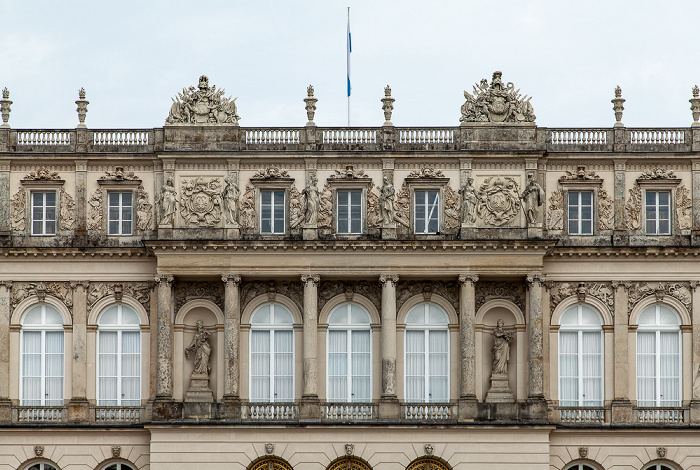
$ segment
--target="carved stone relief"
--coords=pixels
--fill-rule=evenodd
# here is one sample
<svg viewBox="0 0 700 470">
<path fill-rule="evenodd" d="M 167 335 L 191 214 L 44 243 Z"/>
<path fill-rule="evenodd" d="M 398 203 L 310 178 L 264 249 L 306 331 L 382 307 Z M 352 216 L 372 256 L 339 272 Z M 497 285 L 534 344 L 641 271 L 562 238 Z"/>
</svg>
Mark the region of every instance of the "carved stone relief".
<svg viewBox="0 0 700 470">
<path fill-rule="evenodd" d="M 381 220 L 379 210 L 379 198 L 376 192 L 377 190 L 372 181 L 368 187 L 367 194 L 367 224 L 368 228 L 381 228 Z"/>
<path fill-rule="evenodd" d="M 256 224 L 255 207 L 255 193 L 254 189 L 251 185 L 247 185 L 240 203 L 240 226 L 244 229 L 255 229 Z"/>
<path fill-rule="evenodd" d="M 269 167 L 264 169 L 259 170 L 250 178 L 253 180 L 266 180 L 278 178 L 291 178 L 286 170 L 281 170 L 275 167 Z"/>
<path fill-rule="evenodd" d="M 318 310 L 321 311 L 328 301 L 337 295 L 345 293 L 347 299 L 351 301 L 355 293 L 363 296 L 370 300 L 378 311 L 381 311 L 381 287 L 378 282 L 360 281 L 321 281 L 318 292 Z"/>
<path fill-rule="evenodd" d="M 95 282 L 90 282 L 87 292 L 87 309 L 89 313 L 97 301 L 107 296 L 115 296 L 116 301 L 122 300 L 116 297 L 126 295 L 135 299 L 143 306 L 146 311 L 150 313 L 150 298 L 152 283 L 148 282 L 129 282 L 117 283 Z"/>
<path fill-rule="evenodd" d="M 606 190 L 600 189 L 598 194 L 599 202 L 599 206 L 598 221 L 600 230 L 612 230 L 614 225 L 614 203 L 613 199 Z"/>
<path fill-rule="evenodd" d="M 87 221 L 87 229 L 97 231 L 102 229 L 103 211 L 103 192 L 101 188 L 98 188 L 90 197 L 88 201 Z"/>
<path fill-rule="evenodd" d="M 222 198 L 223 184 L 221 178 L 211 178 L 206 180 L 201 175 L 197 178 L 183 179 L 181 183 L 181 189 L 182 193 L 180 203 L 181 214 L 187 225 L 194 225 L 200 227 L 214 227 L 221 221 L 222 211 Z"/>
<path fill-rule="evenodd" d="M 284 281 L 280 282 L 270 281 L 253 281 L 242 285 L 240 298 L 241 306 L 241 311 L 243 311 L 249 302 L 258 296 L 267 293 L 269 300 L 274 301 L 276 294 L 284 295 L 292 300 L 300 310 L 303 310 L 303 286 L 301 282 L 292 282 Z"/>
<path fill-rule="evenodd" d="M 687 230 L 691 229 L 692 219 L 692 200 L 690 196 L 690 191 L 685 186 L 681 185 L 676 190 L 676 228 L 680 230 Z"/>
<path fill-rule="evenodd" d="M 26 226 L 26 194 L 24 186 L 20 186 L 19 190 L 14 194 L 10 202 L 10 207 L 11 215 L 10 213 L 12 231 L 17 232 L 21 232 L 25 230 Z"/>
<path fill-rule="evenodd" d="M 235 100 L 224 96 L 224 88 L 216 90 L 216 85 L 209 87 L 208 77 L 202 75 L 199 79 L 198 90 L 191 86 L 182 90 L 173 101 L 166 123 L 170 124 L 177 123 L 195 123 L 199 124 L 212 123 L 226 123 L 238 125 L 240 117 L 237 113 Z"/>
<path fill-rule="evenodd" d="M 99 178 L 100 181 L 135 181 L 140 179 L 132 172 L 125 172 L 123 167 L 117 166 L 113 172 L 107 171 L 106 170 L 105 175 Z"/>
<path fill-rule="evenodd" d="M 41 301 L 47 295 L 54 296 L 60 300 L 70 309 L 73 305 L 72 289 L 69 282 L 48 282 L 44 283 L 24 282 L 13 282 L 11 289 L 11 304 L 13 309 L 23 300 L 33 295 L 37 295 Z"/>
<path fill-rule="evenodd" d="M 437 170 L 430 168 L 422 168 L 418 170 L 411 171 L 407 177 L 408 178 L 445 178 L 445 177 L 441 170 Z"/>
<path fill-rule="evenodd" d="M 240 191 L 237 182 L 237 176 L 230 174 L 225 179 L 226 184 L 223 193 L 223 203 L 226 221 L 227 225 L 234 226 L 238 225 L 239 215 L 239 203 Z"/>
<path fill-rule="evenodd" d="M 140 231 L 148 231 L 153 229 L 153 206 L 149 201 L 149 197 L 143 185 L 139 184 L 136 194 L 136 203 L 137 229 Z"/>
<path fill-rule="evenodd" d="M 60 229 L 63 231 L 69 231 L 74 229 L 75 225 L 75 200 L 61 187 L 60 194 Z"/>
<path fill-rule="evenodd" d="M 296 228 L 300 226 L 304 220 L 305 210 L 305 196 L 297 189 L 295 185 L 292 185 L 289 190 L 289 212 L 290 228 Z"/>
<path fill-rule="evenodd" d="M 600 179 L 593 171 L 586 170 L 585 166 L 579 166 L 575 172 L 570 171 L 566 169 L 566 174 L 559 178 L 560 181 L 573 180 L 585 180 Z"/>
<path fill-rule="evenodd" d="M 330 176 L 331 179 L 348 179 L 369 178 L 365 175 L 364 170 L 354 170 L 353 165 L 347 165 L 345 169 L 334 169 L 335 173 Z"/>
<path fill-rule="evenodd" d="M 425 300 L 430 300 L 433 294 L 443 297 L 450 302 L 457 312 L 459 311 L 459 284 L 455 281 L 450 281 L 446 282 L 440 281 L 436 282 L 410 281 L 400 281 L 397 287 L 396 296 L 397 310 L 400 310 L 403 305 L 407 300 L 416 295 L 423 294 Z"/>
<path fill-rule="evenodd" d="M 479 200 L 477 210 L 479 217 L 483 220 L 486 225 L 497 226 L 503 226 L 513 221 L 520 211 L 521 206 L 519 190 L 518 184 L 513 177 L 504 176 L 506 177 L 489 177 L 484 180 L 478 191 Z"/>
<path fill-rule="evenodd" d="M 304 202 L 303 206 L 304 208 L 304 226 L 308 228 L 316 228 L 318 225 L 318 219 L 320 207 L 320 194 L 318 188 L 318 178 L 314 173 L 308 176 L 307 184 L 302 191 Z"/>
<path fill-rule="evenodd" d="M 222 284 L 209 282 L 177 282 L 175 286 L 175 312 L 177 312 L 188 302 L 192 300 L 202 299 L 211 301 L 219 307 L 223 312 L 224 306 L 224 289 Z"/>
<path fill-rule="evenodd" d="M 614 316 L 614 291 L 611 282 L 584 283 L 566 282 L 552 282 L 547 284 L 550 294 L 550 316 L 559 303 L 570 296 L 577 295 L 580 301 L 584 301 L 587 296 L 595 297 L 607 306 L 610 314 Z"/>
<path fill-rule="evenodd" d="M 636 182 L 632 189 L 628 190 L 630 196 L 625 204 L 626 218 L 626 224 L 628 229 L 633 230 L 639 230 L 641 227 L 641 210 L 642 206 L 641 193 L 641 187 Z"/>
<path fill-rule="evenodd" d="M 332 225 L 333 208 L 332 193 L 330 185 L 326 182 L 320 195 L 320 204 L 318 218 L 318 228 L 326 228 L 330 229 Z"/>
<path fill-rule="evenodd" d="M 410 192 L 407 183 L 404 182 L 394 202 L 395 221 L 401 225 L 407 228 L 410 226 L 410 218 L 409 214 L 410 210 Z"/>
<path fill-rule="evenodd" d="M 644 170 L 642 174 L 640 175 L 639 179 L 647 180 L 662 179 L 673 179 L 677 178 L 673 170 L 667 170 L 659 168 L 650 169 Z"/>
<path fill-rule="evenodd" d="M 49 170 L 45 167 L 42 167 L 37 170 L 26 175 L 22 180 L 33 181 L 45 181 L 60 180 L 60 177 L 57 172 L 53 172 Z"/>
<path fill-rule="evenodd" d="M 536 117 L 528 95 L 523 97 L 510 81 L 505 85 L 501 80 L 502 73 L 497 71 L 492 74 L 492 81 L 489 85 L 486 79 L 482 79 L 479 83 L 473 86 L 473 95 L 464 90 L 466 101 L 461 108 L 461 115 L 460 122 L 534 122 Z"/>
<path fill-rule="evenodd" d="M 488 301 L 496 299 L 502 299 L 512 301 L 524 314 L 525 310 L 525 288 L 524 284 L 507 282 L 493 281 L 481 281 L 476 283 L 475 291 L 476 303 L 476 311 Z"/>
<path fill-rule="evenodd" d="M 452 189 L 451 185 L 446 185 L 444 192 L 445 197 L 444 210 L 444 229 L 450 229 L 459 228 L 461 222 L 460 219 L 460 197 L 458 193 Z"/>
<path fill-rule="evenodd" d="M 553 191 L 549 199 L 549 206 L 547 214 L 547 228 L 550 230 L 563 230 L 563 214 L 564 194 L 561 189 Z"/>
<path fill-rule="evenodd" d="M 689 282 L 661 282 L 655 285 L 647 282 L 634 282 L 629 284 L 628 295 L 628 316 L 640 301 L 650 296 L 656 296 L 657 300 L 662 300 L 664 296 L 668 296 L 673 297 L 680 301 L 685 307 L 689 315 L 691 314 L 692 297 Z"/>
</svg>

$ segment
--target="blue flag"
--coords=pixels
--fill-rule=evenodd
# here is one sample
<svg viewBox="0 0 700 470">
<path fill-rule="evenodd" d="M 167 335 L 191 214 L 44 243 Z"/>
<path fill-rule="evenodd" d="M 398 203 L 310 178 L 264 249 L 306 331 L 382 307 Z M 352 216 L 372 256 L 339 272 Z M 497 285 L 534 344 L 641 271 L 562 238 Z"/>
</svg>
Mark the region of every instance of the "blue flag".
<svg viewBox="0 0 700 470">
<path fill-rule="evenodd" d="M 352 50 L 351 47 L 351 35 L 350 31 L 349 12 L 348 12 L 347 35 L 347 96 L 350 97 L 351 93 L 350 70 L 350 54 Z"/>
</svg>

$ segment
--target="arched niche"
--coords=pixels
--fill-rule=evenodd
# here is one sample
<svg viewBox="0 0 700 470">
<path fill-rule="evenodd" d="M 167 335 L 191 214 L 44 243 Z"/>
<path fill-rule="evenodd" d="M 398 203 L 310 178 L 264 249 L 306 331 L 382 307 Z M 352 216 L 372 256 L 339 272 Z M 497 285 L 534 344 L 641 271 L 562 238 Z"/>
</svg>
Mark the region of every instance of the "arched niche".
<svg viewBox="0 0 700 470">
<path fill-rule="evenodd" d="M 202 322 L 204 329 L 210 333 L 208 339 L 212 349 L 210 360 L 209 388 L 212 390 L 215 400 L 219 401 L 223 397 L 224 389 L 224 316 L 221 310 L 214 302 L 204 299 L 196 299 L 188 302 L 182 306 L 175 316 L 173 346 L 174 350 L 173 357 L 173 380 L 174 388 L 173 393 L 175 399 L 182 399 L 190 386 L 191 375 L 194 367 L 193 354 L 187 359 L 186 354 L 186 348 L 190 346 L 197 330 L 196 325 L 198 321 Z"/>
</svg>

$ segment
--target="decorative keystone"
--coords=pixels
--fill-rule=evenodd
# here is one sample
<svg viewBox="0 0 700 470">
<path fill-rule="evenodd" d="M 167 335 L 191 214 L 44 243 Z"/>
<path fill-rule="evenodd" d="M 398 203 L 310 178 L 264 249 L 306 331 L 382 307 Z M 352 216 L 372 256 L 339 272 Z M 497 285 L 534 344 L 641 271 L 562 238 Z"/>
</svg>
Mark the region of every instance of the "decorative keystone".
<svg viewBox="0 0 700 470">
<path fill-rule="evenodd" d="M 305 107 L 307 114 L 308 121 L 306 125 L 309 126 L 315 126 L 314 119 L 316 108 L 316 103 L 318 99 L 314 97 L 314 89 L 311 84 L 307 89 L 307 97 L 303 99 L 305 103 Z"/>
<path fill-rule="evenodd" d="M 393 104 L 395 100 L 391 95 L 391 89 L 389 85 L 387 85 L 384 90 L 385 94 L 385 97 L 381 99 L 383 112 L 384 112 L 385 120 L 384 126 L 394 126 L 391 122 L 392 113 L 394 108 Z"/>
<path fill-rule="evenodd" d="M 615 113 L 616 122 L 613 127 L 624 127 L 624 125 L 621 121 L 623 113 L 624 108 L 623 104 L 626 100 L 621 97 L 622 93 L 621 87 L 618 85 L 615 89 L 615 98 L 610 101 L 613 103 L 613 109 Z"/>
<path fill-rule="evenodd" d="M 693 97 L 689 101 L 691 104 L 691 109 L 694 122 L 690 125 L 693 127 L 700 127 L 700 90 L 696 84 L 692 89 L 692 93 Z M 4 120 L 4 114 L 3 117 Z"/>
<path fill-rule="evenodd" d="M 87 111 L 87 106 L 90 102 L 85 99 L 86 95 L 84 88 L 79 89 L 79 99 L 75 102 L 78 106 L 77 111 L 79 119 L 79 124 L 76 126 L 79 128 L 86 128 L 85 121 Z"/>
<path fill-rule="evenodd" d="M 2 123 L 0 126 L 0 128 L 8 128 L 10 127 L 8 123 L 11 110 L 11 104 L 13 103 L 9 98 L 9 90 L 5 87 L 2 91 L 2 98 L 0 101 L 0 112 L 2 116 Z"/>
</svg>

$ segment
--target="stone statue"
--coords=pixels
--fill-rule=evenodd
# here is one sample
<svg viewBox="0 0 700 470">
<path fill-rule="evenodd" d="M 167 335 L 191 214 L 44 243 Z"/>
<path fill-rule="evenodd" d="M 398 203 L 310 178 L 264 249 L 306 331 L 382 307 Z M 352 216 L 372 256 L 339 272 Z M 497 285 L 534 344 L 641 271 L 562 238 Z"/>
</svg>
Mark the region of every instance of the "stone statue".
<svg viewBox="0 0 700 470">
<path fill-rule="evenodd" d="M 186 123 L 199 124 L 222 123 L 238 125 L 240 117 L 237 113 L 236 100 L 224 96 L 224 89 L 217 89 L 215 85 L 210 87 L 208 77 L 203 75 L 199 79 L 198 90 L 193 87 L 186 88 L 174 98 L 166 124 Z"/>
<path fill-rule="evenodd" d="M 520 91 L 516 90 L 512 82 L 505 84 L 501 80 L 502 74 L 499 70 L 492 74 L 492 81 L 490 85 L 485 78 L 473 86 L 473 95 L 464 90 L 466 100 L 461 109 L 461 116 L 460 121 L 464 123 L 473 122 L 513 122 L 517 123 L 534 122 L 536 117 L 529 96 L 521 96 Z"/>
<path fill-rule="evenodd" d="M 190 353 L 194 353 L 194 365 L 193 374 L 200 374 L 207 375 L 210 373 L 211 367 L 209 363 L 212 348 L 208 340 L 209 332 L 204 329 L 202 320 L 197 320 L 196 325 L 197 331 L 194 336 L 191 343 L 185 350 L 187 359 L 190 359 Z"/>
<path fill-rule="evenodd" d="M 380 189 L 380 202 L 379 206 L 380 212 L 380 218 L 383 225 L 389 225 L 394 223 L 395 218 L 394 203 L 395 191 L 394 186 L 390 184 L 388 176 L 383 176 L 383 185 Z"/>
<path fill-rule="evenodd" d="M 160 197 L 161 209 L 161 217 L 160 224 L 165 225 L 172 225 L 174 221 L 174 217 L 176 213 L 177 202 L 177 193 L 174 186 L 174 182 L 172 178 L 168 178 L 162 188 Z"/>
<path fill-rule="evenodd" d="M 473 224 L 476 220 L 476 209 L 478 200 L 478 196 L 473 185 L 474 179 L 469 177 L 466 184 L 461 187 L 459 191 L 462 198 L 461 205 L 461 224 Z"/>
<path fill-rule="evenodd" d="M 223 202 L 226 219 L 226 224 L 235 225 L 238 223 L 239 201 L 240 191 L 235 179 L 236 179 L 234 175 L 228 175 L 225 179 L 226 185 L 223 194 Z"/>
<path fill-rule="evenodd" d="M 494 335 L 494 342 L 492 350 L 493 356 L 493 360 L 492 375 L 499 374 L 508 374 L 508 366 L 510 343 L 513 339 L 513 334 L 509 332 L 504 332 L 503 327 L 504 323 L 502 319 L 498 319 L 496 327 L 492 334 Z"/>
<path fill-rule="evenodd" d="M 304 224 L 308 226 L 317 226 L 320 203 L 320 194 L 317 186 L 318 180 L 316 175 L 311 175 L 307 186 L 303 189 L 302 194 L 305 195 L 306 202 L 304 216 Z"/>
<path fill-rule="evenodd" d="M 539 217 L 540 208 L 545 201 L 545 193 L 541 186 L 536 182 L 534 173 L 528 173 L 527 178 L 527 184 L 520 198 L 524 201 L 523 208 L 525 213 L 528 226 L 532 226 L 536 225 Z"/>
</svg>

